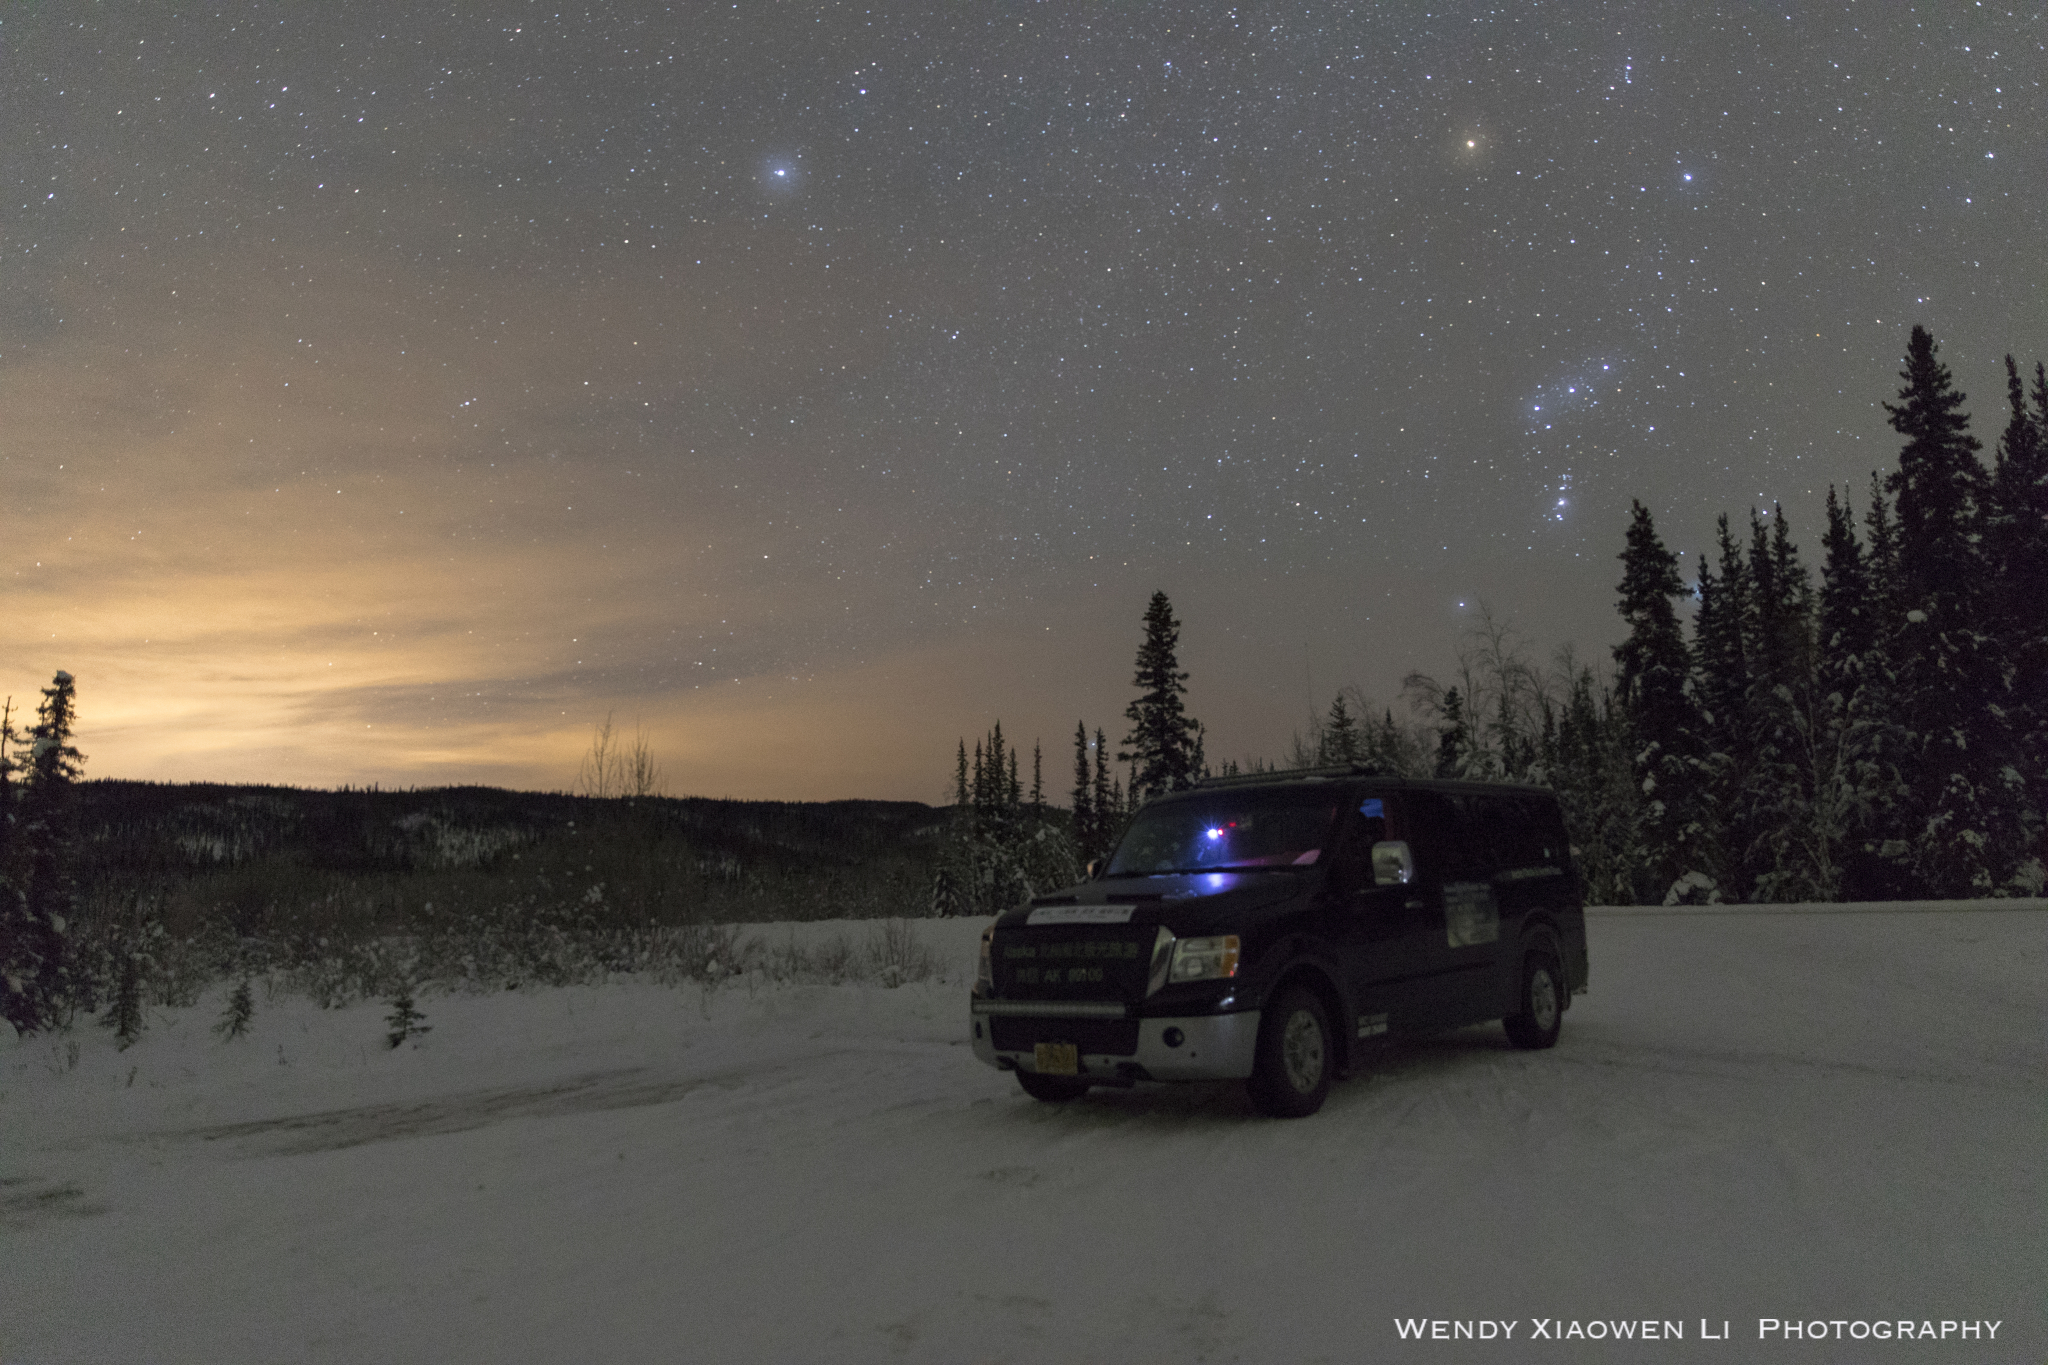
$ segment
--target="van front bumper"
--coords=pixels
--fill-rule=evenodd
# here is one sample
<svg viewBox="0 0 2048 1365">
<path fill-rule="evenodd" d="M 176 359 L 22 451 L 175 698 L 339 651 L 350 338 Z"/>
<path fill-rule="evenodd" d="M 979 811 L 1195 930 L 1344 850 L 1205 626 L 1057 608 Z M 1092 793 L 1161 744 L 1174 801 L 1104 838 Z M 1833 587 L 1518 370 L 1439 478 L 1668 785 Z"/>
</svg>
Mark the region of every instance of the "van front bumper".
<svg viewBox="0 0 2048 1365">
<path fill-rule="evenodd" d="M 1225 1080 L 1250 1078 L 1254 1069 L 1261 1011 L 1252 1010 L 1234 1013 L 1138 1019 L 1136 1050 L 1130 1054 L 1087 1052 L 1079 1053 L 1080 1074 L 1085 1080 Z M 991 1018 L 1000 1014 L 1040 1018 L 1059 1017 L 1038 1002 L 1010 1002 L 977 998 L 971 1000 L 971 1042 L 975 1054 L 983 1063 L 1005 1070 L 1035 1071 L 1034 1049 L 997 1050 Z M 1071 1017 L 1123 1017 L 1121 1005 L 1073 1002 Z"/>
</svg>

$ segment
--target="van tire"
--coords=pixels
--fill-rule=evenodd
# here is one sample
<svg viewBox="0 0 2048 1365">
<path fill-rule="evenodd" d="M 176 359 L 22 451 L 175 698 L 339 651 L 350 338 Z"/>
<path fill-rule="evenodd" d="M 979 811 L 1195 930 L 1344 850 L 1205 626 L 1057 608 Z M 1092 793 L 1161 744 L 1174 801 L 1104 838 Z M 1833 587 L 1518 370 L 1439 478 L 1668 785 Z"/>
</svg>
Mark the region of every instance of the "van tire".
<svg viewBox="0 0 2048 1365">
<path fill-rule="evenodd" d="M 1527 953 L 1523 964 L 1517 1012 L 1502 1019 L 1508 1037 L 1515 1047 L 1530 1050 L 1546 1049 L 1555 1045 L 1560 1033 L 1567 989 L 1559 963 L 1553 953 L 1540 949 Z"/>
<path fill-rule="evenodd" d="M 1305 1117 L 1318 1111 L 1328 1094 L 1337 1058 L 1326 1009 L 1317 993 L 1297 984 L 1284 989 L 1271 1000 L 1263 1013 L 1253 1074 L 1245 1087 L 1255 1111 L 1269 1117 Z"/>
<path fill-rule="evenodd" d="M 1035 1099 L 1046 1103 L 1065 1103 L 1082 1097 L 1089 1088 L 1089 1083 L 1083 1080 L 1059 1076 L 1049 1076 L 1018 1070 L 1014 1074 L 1025 1093 Z"/>
</svg>

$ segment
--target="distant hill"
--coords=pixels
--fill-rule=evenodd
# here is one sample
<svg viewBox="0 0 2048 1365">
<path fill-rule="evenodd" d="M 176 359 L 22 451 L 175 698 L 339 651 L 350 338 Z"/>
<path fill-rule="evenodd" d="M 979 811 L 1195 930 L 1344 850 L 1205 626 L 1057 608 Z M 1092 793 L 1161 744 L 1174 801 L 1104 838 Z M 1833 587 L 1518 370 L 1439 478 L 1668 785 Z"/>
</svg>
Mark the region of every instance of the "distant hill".
<svg viewBox="0 0 2048 1365">
<path fill-rule="evenodd" d="M 238 932 L 260 934 L 304 917 L 316 905 L 387 923 L 411 920 L 428 902 L 450 911 L 590 905 L 608 919 L 674 924 L 925 914 L 945 810 L 914 802 L 856 800 L 808 803 L 676 798 L 607 799 L 473 787 L 389 791 L 94 780 L 78 785 L 75 877 L 87 901 L 101 904 L 142 895 L 156 903 L 172 931 L 229 920 Z"/>
</svg>

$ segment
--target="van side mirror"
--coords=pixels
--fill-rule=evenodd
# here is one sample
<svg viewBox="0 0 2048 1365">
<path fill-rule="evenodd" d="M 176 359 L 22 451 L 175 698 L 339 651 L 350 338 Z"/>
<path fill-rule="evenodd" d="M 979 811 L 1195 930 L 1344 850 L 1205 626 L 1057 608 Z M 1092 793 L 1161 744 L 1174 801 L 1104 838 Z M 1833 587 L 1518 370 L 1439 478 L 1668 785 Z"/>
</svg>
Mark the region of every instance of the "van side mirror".
<svg viewBox="0 0 2048 1365">
<path fill-rule="evenodd" d="M 1104 859 L 1098 857 L 1089 860 L 1086 864 L 1084 871 L 1086 880 L 1097 880 L 1104 866 Z"/>
<path fill-rule="evenodd" d="M 1404 841 L 1385 841 L 1374 844 L 1371 857 L 1374 885 L 1404 885 L 1412 883 L 1415 877 L 1415 862 L 1408 844 Z"/>
</svg>

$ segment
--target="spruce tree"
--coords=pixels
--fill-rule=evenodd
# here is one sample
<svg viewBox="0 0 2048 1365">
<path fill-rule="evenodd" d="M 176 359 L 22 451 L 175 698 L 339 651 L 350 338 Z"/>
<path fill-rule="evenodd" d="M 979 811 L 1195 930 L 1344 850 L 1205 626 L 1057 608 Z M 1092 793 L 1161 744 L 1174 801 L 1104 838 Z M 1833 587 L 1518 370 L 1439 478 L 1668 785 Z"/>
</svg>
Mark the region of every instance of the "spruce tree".
<svg viewBox="0 0 2048 1365">
<path fill-rule="evenodd" d="M 1900 587 L 1906 611 L 1897 639 L 1901 710 L 1912 748 L 1907 776 L 1912 826 L 1907 864 L 1927 893 L 1947 897 L 1988 895 L 2002 884 L 2020 861 L 2024 791 L 2016 770 L 2008 720 L 2011 677 L 1986 630 L 1989 567 L 1984 556 L 1982 507 L 1987 485 L 1963 402 L 1930 334 L 1918 325 L 1911 332 L 1899 403 L 1885 405 L 1893 429 L 1906 439 L 1887 487 L 1895 494 Z"/>
<path fill-rule="evenodd" d="M 1898 774 L 1901 746 L 1892 713 L 1892 669 L 1880 638 L 1880 594 L 1874 578 L 1880 555 L 1857 540 L 1852 509 L 1829 488 L 1819 613 L 1819 658 L 1817 684 L 1833 768 L 1816 798 L 1818 819 L 1838 831 L 1839 895 L 1848 900 L 1876 900 L 1895 894 L 1895 873 L 1880 855 L 1901 790 Z M 1875 489 L 1870 519 L 1876 539 L 1889 536 L 1881 489 Z"/>
<path fill-rule="evenodd" d="M 1622 558 L 1619 610 L 1630 631 L 1614 652 L 1617 665 L 1616 697 L 1636 740 L 1635 775 L 1644 800 L 1632 855 L 1636 868 L 1635 887 L 1638 900 L 1660 901 L 1692 867 L 1693 774 L 1696 716 L 1686 690 L 1690 658 L 1672 600 L 1687 594 L 1673 553 L 1661 543 L 1648 510 L 1635 501 Z"/>
<path fill-rule="evenodd" d="M 1433 775 L 1440 778 L 1456 778 L 1464 775 L 1463 768 L 1469 745 L 1469 734 L 1464 712 L 1464 700 L 1458 688 L 1454 686 L 1446 690 L 1442 697 L 1438 748 Z"/>
<path fill-rule="evenodd" d="M 1557 719 L 1551 769 L 1589 901 L 1598 904 L 1629 903 L 1635 899 L 1634 868 L 1630 858 L 1640 803 L 1631 766 L 1627 725 L 1608 690 L 1598 685 L 1589 666 L 1567 669 L 1566 696 Z"/>
<path fill-rule="evenodd" d="M 989 786 L 983 739 L 978 739 L 973 753 L 971 791 L 971 806 L 974 816 L 974 824 L 977 829 L 985 824 L 989 805 Z"/>
<path fill-rule="evenodd" d="M 1832 776 L 1825 723 L 1815 698 L 1812 586 L 1790 537 L 1788 521 L 1780 504 L 1774 507 L 1767 535 L 1759 520 L 1753 520 L 1752 567 L 1756 613 L 1756 653 L 1744 706 L 1750 751 L 1738 803 L 1744 871 L 1743 899 L 1771 901 L 1834 899 L 1838 883 L 1838 832 L 1818 821 L 1823 812 L 1816 800 Z"/>
<path fill-rule="evenodd" d="M 229 995 L 222 1017 L 214 1026 L 214 1033 L 225 1041 L 242 1037 L 249 1031 L 254 1011 L 250 980 L 244 976 Z"/>
<path fill-rule="evenodd" d="M 1827 530 L 1824 537 L 1824 558 L 1819 607 L 1819 684 L 1824 694 L 1838 698 L 1842 706 L 1853 693 L 1875 639 L 1875 625 L 1870 608 L 1871 586 L 1863 549 L 1855 534 L 1853 510 L 1830 484 L 1826 499 Z"/>
<path fill-rule="evenodd" d="M 116 961 L 112 1004 L 103 1023 L 115 1031 L 118 1041 L 118 1050 L 124 1050 L 138 1040 L 143 1029 L 142 970 L 136 954 L 132 951 L 120 951 Z"/>
<path fill-rule="evenodd" d="M 1095 820 L 1094 832 L 1096 856 L 1108 856 L 1122 832 L 1123 820 L 1121 789 L 1112 782 L 1108 765 L 1105 734 L 1099 726 L 1095 735 L 1095 763 L 1092 808 Z"/>
<path fill-rule="evenodd" d="M 2030 411 L 2016 361 L 2006 356 L 2009 420 L 1999 440 L 1989 487 L 1985 538 L 1992 588 L 1987 629 L 2011 675 L 2011 716 L 2017 775 L 2026 779 L 2027 788 L 2018 798 L 2021 849 L 2015 889 L 2040 895 L 2043 876 L 2044 817 L 2048 811 L 2048 668 L 2048 554 L 2048 371 L 2037 361 Z"/>
<path fill-rule="evenodd" d="M 1899 542 L 1896 522 L 1891 513 L 1884 477 L 1873 470 L 1870 491 L 1870 504 L 1865 516 L 1867 557 L 1869 568 L 1873 641 L 1883 646 L 1903 622 L 1903 595 L 1899 581 Z"/>
<path fill-rule="evenodd" d="M 32 945 L 40 939 L 30 924 L 27 898 L 16 865 L 16 792 L 12 776 L 18 764 L 10 751 L 17 748 L 19 737 L 12 723 L 12 696 L 0 704 L 0 1017 L 27 1033 L 39 1017 L 32 1007 L 27 984 L 34 978 Z"/>
<path fill-rule="evenodd" d="M 1134 766 L 1129 797 L 1135 805 L 1155 794 L 1191 787 L 1198 776 L 1196 756 L 1198 725 L 1186 715 L 1182 699 L 1188 674 L 1179 667 L 1177 655 L 1180 627 L 1164 591 L 1154 591 L 1144 618 L 1145 635 L 1136 657 L 1134 683 L 1141 691 L 1124 712 L 1132 727 L 1117 758 Z"/>
<path fill-rule="evenodd" d="M 425 1015 L 416 1008 L 411 984 L 401 982 L 392 1000 L 392 1008 L 386 1018 L 388 1047 L 396 1049 L 409 1039 L 431 1031 L 431 1026 L 424 1023 Z"/>
<path fill-rule="evenodd" d="M 1735 824 L 1740 787 L 1749 752 L 1746 700 L 1749 686 L 1749 645 L 1746 638 L 1754 612 L 1749 570 L 1724 512 L 1717 521 L 1718 574 L 1701 557 L 1694 624 L 1694 669 L 1691 684 L 1698 716 L 1697 806 L 1700 834 L 1691 865 L 1715 881 L 1725 898 L 1734 898 L 1744 874 Z"/>
<path fill-rule="evenodd" d="M 1420 775 L 1413 771 L 1400 725 L 1393 718 L 1390 707 L 1384 709 L 1381 720 L 1372 724 L 1366 745 L 1365 762 L 1385 773 L 1403 775 Z"/>
<path fill-rule="evenodd" d="M 1328 717 L 1322 731 L 1322 760 L 1330 764 L 1350 764 L 1363 762 L 1363 748 L 1357 723 L 1350 713 L 1345 697 L 1340 691 L 1333 700 Z"/>
<path fill-rule="evenodd" d="M 1071 795 L 1073 836 L 1083 864 L 1100 855 L 1093 784 L 1085 722 L 1078 720 L 1075 738 L 1074 785 Z"/>
<path fill-rule="evenodd" d="M 0 907 L 9 918 L 0 924 L 0 993 L 6 1017 L 23 1034 L 58 1026 L 81 1000 L 70 948 L 75 910 L 70 867 L 73 786 L 82 772 L 83 755 L 70 743 L 75 716 L 75 681 L 69 672 L 58 671 L 51 686 L 43 690 L 36 723 L 29 731 L 30 752 L 23 789 L 17 801 L 25 887 L 18 902 Z"/>
<path fill-rule="evenodd" d="M 1983 582 L 1978 513 L 1985 477 L 1977 456 L 1982 444 L 1969 432 L 1969 418 L 1962 408 L 1967 396 L 1954 388 L 1949 368 L 1937 359 L 1939 347 L 1924 327 L 1915 326 L 1911 333 L 1899 404 L 1885 403 L 1891 427 L 1906 438 L 1896 470 L 1887 481 L 1898 523 L 1901 587 L 1910 609 L 1945 618 L 1931 622 L 1939 630 L 1949 628 L 1950 619 L 1970 624 L 1972 600 Z"/>
<path fill-rule="evenodd" d="M 1844 856 L 1843 898 L 1873 901 L 1906 898 L 1919 891 L 1908 869 L 1912 830 L 1905 775 L 1912 765 L 1912 746 L 1902 719 L 1897 652 L 1906 620 L 1899 580 L 1898 535 L 1881 474 L 1872 473 L 1862 555 L 1866 566 L 1868 643 L 1857 670 L 1854 691 L 1848 694 L 1843 764 L 1852 831 Z"/>
</svg>

